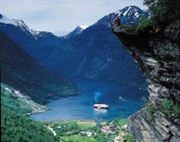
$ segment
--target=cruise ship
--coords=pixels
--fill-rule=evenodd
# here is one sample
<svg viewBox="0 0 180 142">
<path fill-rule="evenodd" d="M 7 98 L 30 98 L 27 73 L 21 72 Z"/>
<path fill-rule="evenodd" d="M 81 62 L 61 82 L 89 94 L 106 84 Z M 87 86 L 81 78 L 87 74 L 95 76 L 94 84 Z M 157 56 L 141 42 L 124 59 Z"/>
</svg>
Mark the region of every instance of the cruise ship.
<svg viewBox="0 0 180 142">
<path fill-rule="evenodd" d="M 99 109 L 108 109 L 109 107 L 109 105 L 105 104 L 94 104 L 93 107 Z"/>
</svg>

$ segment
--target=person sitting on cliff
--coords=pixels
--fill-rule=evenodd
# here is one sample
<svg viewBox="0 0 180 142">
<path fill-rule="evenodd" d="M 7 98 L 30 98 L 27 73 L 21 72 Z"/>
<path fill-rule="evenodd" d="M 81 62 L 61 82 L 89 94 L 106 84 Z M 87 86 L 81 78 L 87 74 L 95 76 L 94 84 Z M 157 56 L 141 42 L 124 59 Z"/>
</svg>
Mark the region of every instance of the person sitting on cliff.
<svg viewBox="0 0 180 142">
<path fill-rule="evenodd" d="M 116 16 L 116 17 L 113 22 L 115 22 L 113 23 L 119 26 L 121 25 L 121 21 L 120 17 Z"/>
<path fill-rule="evenodd" d="M 121 20 L 120 17 L 116 16 L 116 17 L 113 21 L 112 28 L 113 32 L 117 33 L 120 32 L 121 32 L 121 27 L 120 29 L 121 24 Z"/>
<path fill-rule="evenodd" d="M 112 31 L 115 33 L 125 32 L 127 31 L 123 28 L 121 20 L 119 16 L 116 16 L 116 17 L 113 22 L 112 27 Z"/>
</svg>

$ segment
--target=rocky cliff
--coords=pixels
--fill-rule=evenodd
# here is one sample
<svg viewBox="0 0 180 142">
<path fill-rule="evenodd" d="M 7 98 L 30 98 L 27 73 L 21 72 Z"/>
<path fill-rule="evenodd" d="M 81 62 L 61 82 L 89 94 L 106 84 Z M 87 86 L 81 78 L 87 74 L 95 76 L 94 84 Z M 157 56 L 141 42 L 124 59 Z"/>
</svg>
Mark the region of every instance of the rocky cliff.
<svg viewBox="0 0 180 142">
<path fill-rule="evenodd" d="M 143 72 L 146 79 L 148 83 L 149 99 L 146 104 L 144 108 L 130 117 L 130 119 L 132 122 L 131 129 L 135 136 L 137 142 L 180 142 L 180 48 L 178 38 L 179 40 L 179 20 L 176 19 L 169 24 L 158 33 L 147 32 L 135 33 L 128 33 L 125 31 L 115 33 L 125 45 L 132 55 Z"/>
</svg>

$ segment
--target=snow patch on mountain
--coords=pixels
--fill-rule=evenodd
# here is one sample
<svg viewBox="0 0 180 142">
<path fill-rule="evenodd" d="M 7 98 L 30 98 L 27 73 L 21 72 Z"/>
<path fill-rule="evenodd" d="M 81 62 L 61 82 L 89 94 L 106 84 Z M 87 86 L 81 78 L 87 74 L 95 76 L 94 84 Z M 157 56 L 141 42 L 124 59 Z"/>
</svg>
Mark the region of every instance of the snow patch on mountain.
<svg viewBox="0 0 180 142">
<path fill-rule="evenodd" d="M 128 9 L 123 13 L 124 17 L 125 15 L 126 17 L 129 12 L 131 8 L 132 7 L 128 7 Z"/>
<path fill-rule="evenodd" d="M 139 21 L 140 21 L 142 17 L 149 17 L 150 14 L 148 10 L 143 10 L 136 6 L 128 6 L 124 8 L 109 14 L 110 15 L 107 15 L 99 20 L 94 24 L 99 25 L 103 25 L 107 27 L 107 28 L 111 28 L 112 25 L 115 18 L 118 17 L 121 19 L 121 23 L 125 25 L 131 25 L 139 23 Z"/>
<path fill-rule="evenodd" d="M 29 32 L 30 34 L 34 35 L 35 40 L 37 37 L 37 36 L 41 36 L 40 33 L 42 32 L 36 31 L 35 31 L 31 29 L 26 25 L 24 21 L 20 20 L 10 19 L 7 17 L 1 14 L 0 15 L 0 23 L 5 24 L 9 24 L 14 26 L 19 27 L 25 32 Z"/>
<path fill-rule="evenodd" d="M 78 26 L 71 32 L 66 36 L 63 38 L 66 38 L 77 35 L 81 34 L 83 31 L 89 27 L 89 25 L 80 25 Z"/>
<path fill-rule="evenodd" d="M 17 27 L 17 24 L 14 20 L 10 19 L 5 16 L 1 14 L 0 15 L 0 23 L 9 24 L 16 25 Z"/>
<path fill-rule="evenodd" d="M 88 25 L 80 25 L 79 27 L 84 30 L 90 26 Z"/>
<path fill-rule="evenodd" d="M 119 10 L 116 12 L 114 13 L 118 16 L 133 17 L 140 18 L 138 17 L 142 14 L 145 14 L 143 13 L 147 11 L 144 10 L 144 11 L 139 8 L 140 7 L 133 6 L 129 6 L 124 8 L 120 10 Z"/>
</svg>

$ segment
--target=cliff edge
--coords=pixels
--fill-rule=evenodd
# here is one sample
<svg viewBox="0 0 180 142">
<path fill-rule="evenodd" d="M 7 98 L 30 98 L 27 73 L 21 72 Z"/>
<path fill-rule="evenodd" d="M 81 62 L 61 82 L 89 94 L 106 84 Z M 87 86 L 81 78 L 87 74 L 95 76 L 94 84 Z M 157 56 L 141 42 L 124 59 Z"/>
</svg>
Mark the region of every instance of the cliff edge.
<svg viewBox="0 0 180 142">
<path fill-rule="evenodd" d="M 143 72 L 148 84 L 149 99 L 146 103 L 144 108 L 130 117 L 131 123 L 132 121 L 131 129 L 136 138 L 137 142 L 180 142 L 180 57 L 179 34 L 179 19 L 174 19 L 171 23 L 167 25 L 159 32 L 149 32 L 149 31 L 137 33 L 130 33 L 125 30 L 119 30 L 119 32 L 114 32 L 124 44 L 125 46 L 130 52 Z"/>
</svg>

